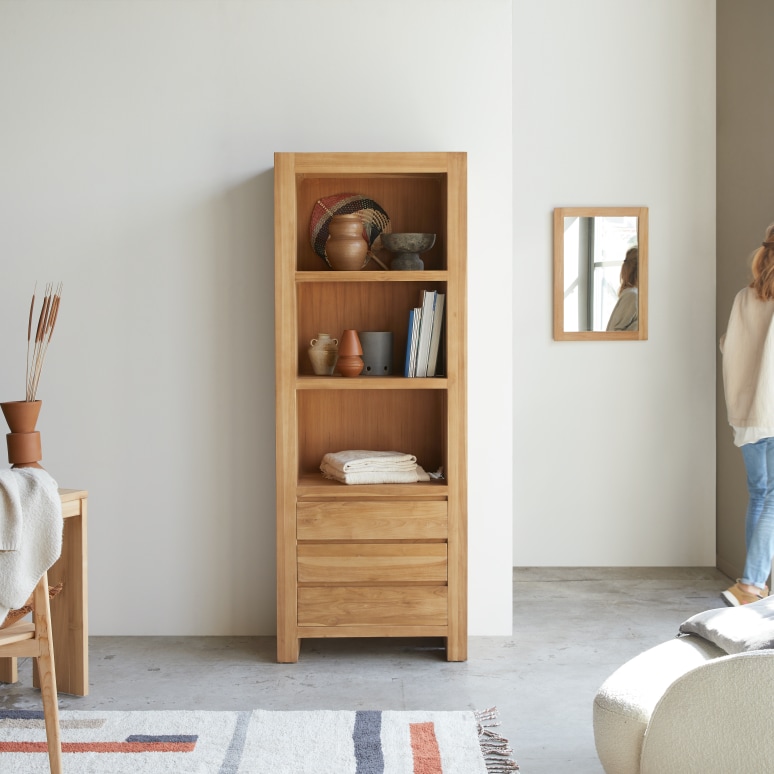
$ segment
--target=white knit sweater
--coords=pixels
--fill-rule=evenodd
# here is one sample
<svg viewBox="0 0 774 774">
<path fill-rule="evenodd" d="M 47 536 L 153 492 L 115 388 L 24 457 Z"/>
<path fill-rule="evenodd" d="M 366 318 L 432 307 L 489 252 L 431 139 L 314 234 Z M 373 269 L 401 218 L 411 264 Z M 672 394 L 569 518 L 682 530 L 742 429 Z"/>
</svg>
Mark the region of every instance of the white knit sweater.
<svg viewBox="0 0 774 774">
<path fill-rule="evenodd" d="M 735 442 L 740 445 L 767 437 L 774 437 L 774 301 L 761 301 L 752 288 L 746 287 L 737 294 L 734 301 L 726 334 L 721 340 L 720 346 L 723 357 L 723 379 L 729 424 L 735 428 Z"/>
</svg>

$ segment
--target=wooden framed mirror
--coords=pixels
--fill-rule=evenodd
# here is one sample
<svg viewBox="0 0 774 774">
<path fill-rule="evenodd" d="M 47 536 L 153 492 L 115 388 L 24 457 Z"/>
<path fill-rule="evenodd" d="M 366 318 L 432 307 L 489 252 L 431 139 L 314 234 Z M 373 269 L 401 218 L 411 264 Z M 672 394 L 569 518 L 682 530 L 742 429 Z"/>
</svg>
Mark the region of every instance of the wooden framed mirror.
<svg viewBox="0 0 774 774">
<path fill-rule="evenodd" d="M 648 331 L 648 209 L 644 207 L 569 207 L 554 209 L 554 340 L 646 340 Z"/>
</svg>

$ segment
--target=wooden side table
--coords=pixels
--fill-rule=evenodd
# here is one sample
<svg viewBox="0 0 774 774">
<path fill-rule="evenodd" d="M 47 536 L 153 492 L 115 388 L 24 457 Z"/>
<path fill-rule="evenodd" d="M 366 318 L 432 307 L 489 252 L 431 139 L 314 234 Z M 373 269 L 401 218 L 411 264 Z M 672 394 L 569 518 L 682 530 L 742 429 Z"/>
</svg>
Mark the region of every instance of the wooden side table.
<svg viewBox="0 0 774 774">
<path fill-rule="evenodd" d="M 87 490 L 59 489 L 64 520 L 62 552 L 60 558 L 48 571 L 49 585 L 55 585 L 63 581 L 63 589 L 52 602 L 51 609 L 57 688 L 60 693 L 84 696 L 88 695 L 88 615 L 87 592 L 87 500 L 88 494 Z M 0 682 L 16 682 L 18 678 L 17 659 L 3 657 L 0 661 Z M 37 687 L 38 683 L 36 673 L 33 682 Z"/>
</svg>

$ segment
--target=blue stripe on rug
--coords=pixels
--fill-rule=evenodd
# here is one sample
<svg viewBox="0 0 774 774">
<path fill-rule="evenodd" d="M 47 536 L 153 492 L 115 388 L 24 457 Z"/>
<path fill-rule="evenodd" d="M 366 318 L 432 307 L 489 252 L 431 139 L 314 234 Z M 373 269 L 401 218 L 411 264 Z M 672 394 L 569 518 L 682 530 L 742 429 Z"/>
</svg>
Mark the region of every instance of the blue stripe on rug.
<svg viewBox="0 0 774 774">
<path fill-rule="evenodd" d="M 160 742 L 171 743 L 195 743 L 199 739 L 198 735 L 151 735 L 135 734 L 127 737 L 125 742 L 146 743 L 156 743 Z"/>
<path fill-rule="evenodd" d="M 381 738 L 381 727 L 382 715 L 381 711 L 356 711 L 353 733 L 354 751 L 356 763 L 356 774 L 384 774 L 384 761 Z"/>
<path fill-rule="evenodd" d="M 0 719 L 28 720 L 31 719 L 43 719 L 44 715 L 42 711 L 38 710 L 0 710 Z"/>
<path fill-rule="evenodd" d="M 219 774 L 237 774 L 242 757 L 248 729 L 252 712 L 250 711 L 238 712 L 234 731 L 219 771 Z"/>
</svg>

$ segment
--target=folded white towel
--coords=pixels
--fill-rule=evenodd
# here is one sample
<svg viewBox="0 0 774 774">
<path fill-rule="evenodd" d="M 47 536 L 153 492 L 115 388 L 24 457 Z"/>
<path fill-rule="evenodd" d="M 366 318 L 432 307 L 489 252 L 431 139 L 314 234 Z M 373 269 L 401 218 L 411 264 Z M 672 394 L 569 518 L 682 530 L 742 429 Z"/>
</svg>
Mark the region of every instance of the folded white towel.
<svg viewBox="0 0 774 774">
<path fill-rule="evenodd" d="M 419 481 L 429 481 L 430 477 L 421 466 L 415 464 L 412 470 L 396 471 L 377 471 L 371 470 L 350 472 L 344 473 L 329 466 L 323 461 L 320 468 L 324 477 L 333 480 L 349 485 L 368 484 L 382 484 L 415 483 Z"/>
<path fill-rule="evenodd" d="M 329 453 L 324 456 L 323 461 L 328 467 L 338 470 L 343 473 L 362 471 L 412 471 L 416 464 L 416 457 L 411 454 L 389 451 L 345 450 L 340 452 Z"/>
<path fill-rule="evenodd" d="M 43 469 L 22 468 L 9 470 L 12 475 L 5 480 L 16 485 L 21 514 L 16 550 L 0 550 L 0 623 L 4 620 L 9 610 L 19 608 L 26 602 L 43 573 L 51 567 L 61 554 L 63 525 L 61 502 L 56 481 Z M 0 501 L 0 508 L 6 504 Z"/>
</svg>

